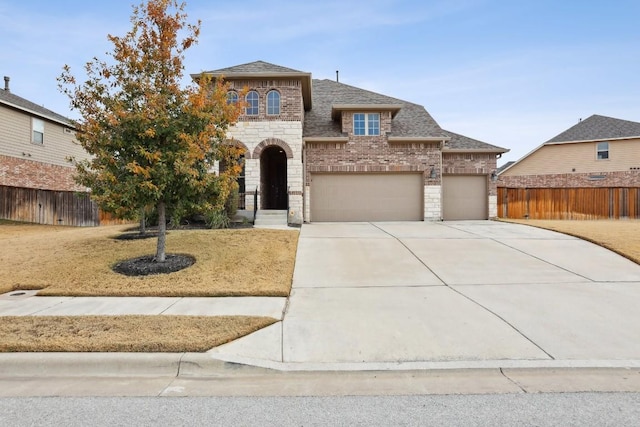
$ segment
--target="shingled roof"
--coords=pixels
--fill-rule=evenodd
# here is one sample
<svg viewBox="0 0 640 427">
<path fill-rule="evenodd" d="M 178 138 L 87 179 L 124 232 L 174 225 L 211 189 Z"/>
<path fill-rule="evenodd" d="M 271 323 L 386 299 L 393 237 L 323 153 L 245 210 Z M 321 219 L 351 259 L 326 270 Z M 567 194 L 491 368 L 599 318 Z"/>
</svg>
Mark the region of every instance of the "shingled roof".
<svg viewBox="0 0 640 427">
<path fill-rule="evenodd" d="M 449 131 L 443 131 L 452 138 L 447 142 L 443 152 L 470 151 L 468 150 L 501 153 L 507 153 L 510 150 L 496 146 L 471 138 Z"/>
<path fill-rule="evenodd" d="M 375 104 L 394 105 L 399 105 L 401 108 L 393 120 L 390 136 L 395 137 L 431 137 L 444 138 L 448 136 L 422 106 L 327 79 L 321 80 L 314 79 L 312 86 L 313 108 L 305 114 L 303 137 L 338 137 L 345 136 L 341 130 L 341 124 L 337 121 L 332 119 L 332 106 L 337 105 L 371 105 Z"/>
<path fill-rule="evenodd" d="M 0 89 L 0 103 L 14 109 L 20 110 L 29 114 L 61 124 L 69 127 L 73 127 L 73 125 L 69 119 L 46 108 L 14 94 L 8 90 L 4 89 Z"/>
<path fill-rule="evenodd" d="M 206 74 L 221 74 L 225 75 L 242 74 L 250 74 L 273 73 L 279 74 L 282 73 L 303 73 L 302 71 L 296 70 L 262 61 L 257 61 L 248 63 L 225 68 L 211 71 L 205 71 Z"/>
<path fill-rule="evenodd" d="M 546 142 L 546 144 L 567 142 L 590 141 L 623 138 L 629 138 L 640 137 L 640 123 L 598 115 L 593 115 L 582 121 Z"/>
</svg>

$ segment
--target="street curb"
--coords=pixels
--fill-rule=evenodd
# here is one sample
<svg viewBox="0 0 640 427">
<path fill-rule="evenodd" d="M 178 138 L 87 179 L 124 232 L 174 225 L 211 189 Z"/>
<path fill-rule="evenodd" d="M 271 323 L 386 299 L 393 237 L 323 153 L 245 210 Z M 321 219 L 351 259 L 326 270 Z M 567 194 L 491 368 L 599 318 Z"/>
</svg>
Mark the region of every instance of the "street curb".
<svg viewBox="0 0 640 427">
<path fill-rule="evenodd" d="M 564 370 L 583 369 L 640 369 L 640 360 L 501 360 L 467 361 L 336 363 L 291 363 L 260 360 L 222 358 L 206 353 L 0 353 L 0 377 L 6 378 L 15 377 L 170 377 L 183 378 L 244 377 L 295 372 L 319 372 L 410 371 L 498 370 L 509 369 L 545 370 L 554 369 Z"/>
</svg>

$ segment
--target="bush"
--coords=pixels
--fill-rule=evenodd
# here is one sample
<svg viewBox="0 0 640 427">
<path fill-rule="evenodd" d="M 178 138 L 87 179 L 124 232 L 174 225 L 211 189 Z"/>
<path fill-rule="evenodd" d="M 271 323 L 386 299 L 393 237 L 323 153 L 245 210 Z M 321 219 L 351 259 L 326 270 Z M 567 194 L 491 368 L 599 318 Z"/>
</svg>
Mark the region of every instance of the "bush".
<svg viewBox="0 0 640 427">
<path fill-rule="evenodd" d="M 231 221 L 225 210 L 217 210 L 209 212 L 205 215 L 207 224 L 210 228 L 215 229 L 229 228 L 231 224 Z"/>
<path fill-rule="evenodd" d="M 239 190 L 237 184 L 231 191 L 225 202 L 225 212 L 229 218 L 233 218 L 237 214 L 239 198 Z"/>
</svg>

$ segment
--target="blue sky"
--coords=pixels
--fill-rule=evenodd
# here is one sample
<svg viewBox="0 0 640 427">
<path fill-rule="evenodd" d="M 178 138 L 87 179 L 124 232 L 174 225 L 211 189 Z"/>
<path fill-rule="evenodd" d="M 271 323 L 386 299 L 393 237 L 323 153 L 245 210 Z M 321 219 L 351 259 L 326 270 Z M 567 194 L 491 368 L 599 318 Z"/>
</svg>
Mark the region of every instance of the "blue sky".
<svg viewBox="0 0 640 427">
<path fill-rule="evenodd" d="M 498 162 L 518 159 L 545 141 L 594 113 L 640 122 L 640 2 L 636 0 L 553 0 L 322 0 L 268 0 L 187 0 L 188 21 L 203 21 L 199 43 L 186 52 L 185 84 L 188 74 L 261 60 L 312 73 L 314 78 L 335 79 L 335 71 L 339 69 L 341 82 L 423 105 L 443 128 L 512 150 Z M 0 0 L 0 74 L 10 76 L 12 92 L 64 115 L 75 117 L 65 96 L 58 92 L 56 78 L 67 63 L 76 77 L 83 77 L 83 64 L 95 57 L 104 58 L 111 47 L 106 38 L 107 34 L 122 35 L 130 29 L 131 4 L 130 0 Z"/>
</svg>

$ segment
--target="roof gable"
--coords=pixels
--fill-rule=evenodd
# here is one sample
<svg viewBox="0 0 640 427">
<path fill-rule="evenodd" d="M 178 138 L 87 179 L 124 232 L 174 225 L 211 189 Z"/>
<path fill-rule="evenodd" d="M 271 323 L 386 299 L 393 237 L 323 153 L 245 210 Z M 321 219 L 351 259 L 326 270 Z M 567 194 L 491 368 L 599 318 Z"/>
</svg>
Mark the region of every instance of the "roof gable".
<svg viewBox="0 0 640 427">
<path fill-rule="evenodd" d="M 52 111 L 46 108 L 14 94 L 8 90 L 0 89 L 0 103 L 14 109 L 20 110 L 26 113 L 55 122 L 56 122 L 65 126 L 74 127 L 70 119 Z"/>
<path fill-rule="evenodd" d="M 255 61 L 248 63 L 234 66 L 210 71 L 205 71 L 206 74 L 221 74 L 225 75 L 242 74 L 254 74 L 252 73 L 261 74 L 266 73 L 270 74 L 289 73 L 304 73 L 301 71 L 297 70 L 273 64 L 263 61 Z"/>
<path fill-rule="evenodd" d="M 546 142 L 546 144 L 553 143 L 590 141 L 625 138 L 640 137 L 640 123 L 598 115 L 592 115 Z"/>
<path fill-rule="evenodd" d="M 305 110 L 310 110 L 312 105 L 311 87 L 311 73 L 300 71 L 261 61 L 257 61 L 216 70 L 207 71 L 190 75 L 194 80 L 198 80 L 202 74 L 209 75 L 215 78 L 221 77 L 226 80 L 249 80 L 262 78 L 275 79 L 300 79 L 302 86 L 303 103 Z"/>
</svg>

